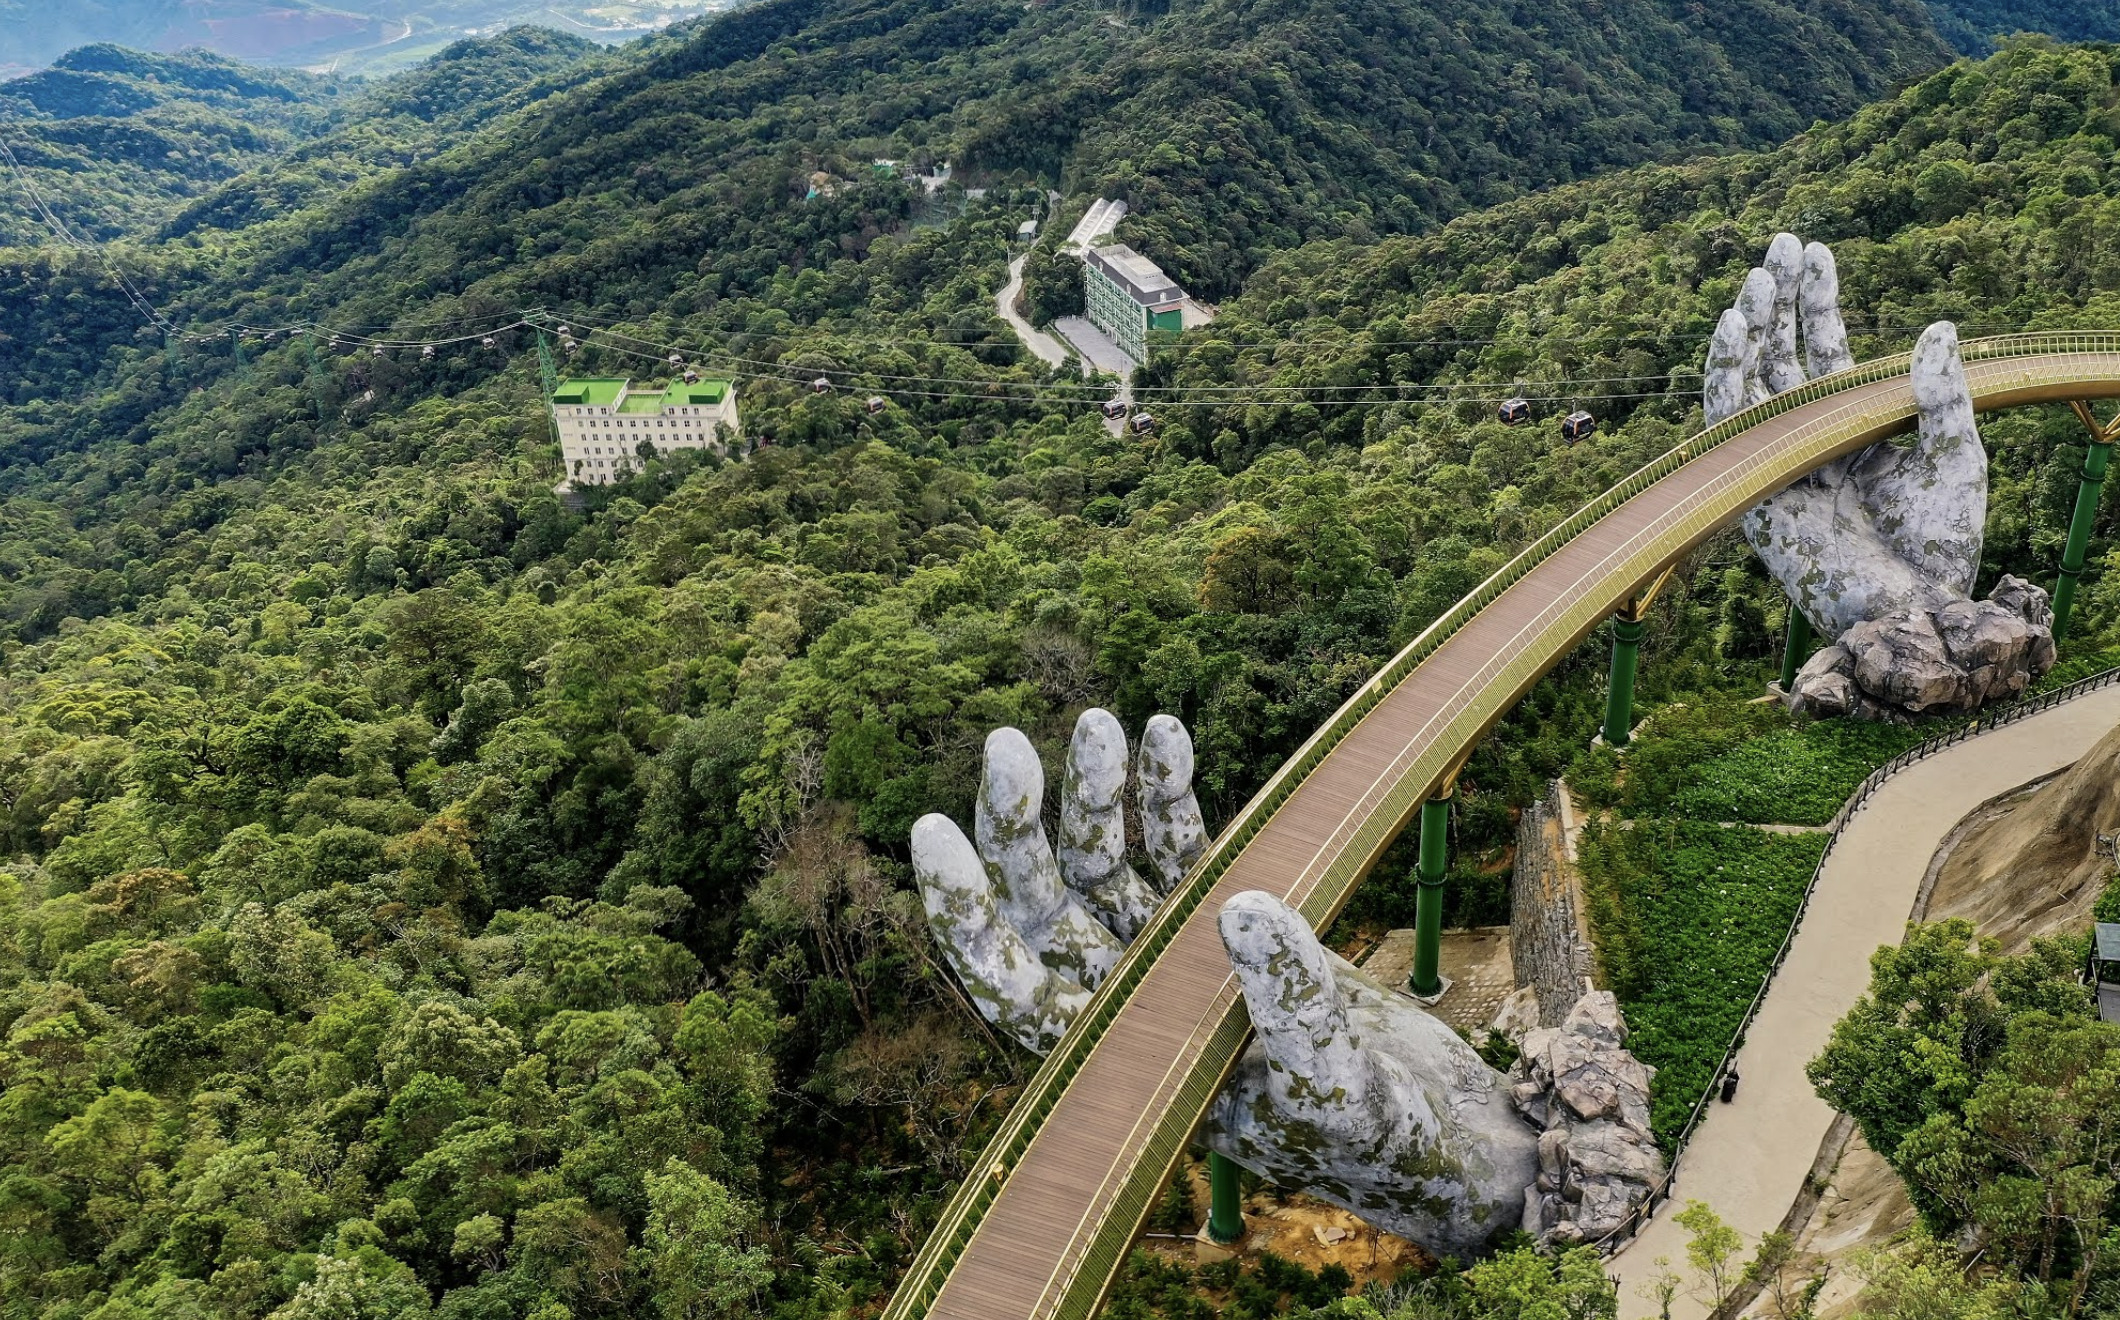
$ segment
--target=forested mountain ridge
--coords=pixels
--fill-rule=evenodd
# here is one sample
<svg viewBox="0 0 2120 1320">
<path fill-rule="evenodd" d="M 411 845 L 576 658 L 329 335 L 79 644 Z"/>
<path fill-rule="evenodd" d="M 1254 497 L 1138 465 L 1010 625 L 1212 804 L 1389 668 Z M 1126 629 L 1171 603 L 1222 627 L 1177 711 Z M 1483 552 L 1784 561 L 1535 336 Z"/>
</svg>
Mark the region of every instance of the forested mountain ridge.
<svg viewBox="0 0 2120 1320">
<path fill-rule="evenodd" d="M 850 136 L 888 96 L 949 85 L 965 35 L 1032 21 L 999 8 L 895 10 L 934 81 L 899 85 L 879 45 L 808 51 L 791 7 L 736 16 L 714 42 L 658 54 L 698 73 L 628 83 L 621 74 L 523 108 L 427 159 L 291 211 L 207 217 L 159 256 L 177 308 L 321 311 L 367 324 L 503 312 L 515 297 L 567 299 L 586 342 L 570 370 L 660 372 L 659 357 L 584 328 L 604 320 L 751 361 L 741 385 L 747 432 L 775 443 L 730 463 L 690 453 L 568 511 L 550 492 L 560 474 L 523 333 L 419 355 L 254 343 L 240 368 L 224 345 L 127 338 L 92 267 L 24 286 L 14 325 L 44 333 L 89 300 L 122 349 L 4 349 L 27 366 L 0 415 L 0 1315 L 452 1319 L 744 1315 L 793 1320 L 868 1314 L 924 1235 L 1025 1062 L 977 1025 L 937 966 L 899 851 L 911 819 L 930 808 L 968 813 L 984 733 L 1025 728 L 1050 753 L 1089 701 L 1131 728 L 1158 709 L 1196 729 L 1206 810 L 1216 824 L 1411 632 L 1561 513 L 1663 449 L 1695 422 L 1695 365 L 1711 318 L 1777 225 L 1843 244 L 1857 323 L 1996 308 L 2014 319 L 2101 317 L 2117 288 L 2114 51 L 2015 46 L 1771 152 L 1642 169 L 1463 216 L 1428 236 L 1319 242 L 1275 257 L 1143 381 L 1254 390 L 1242 404 L 1173 399 L 1151 436 L 1107 434 L 1093 408 L 1027 388 L 1053 378 L 1021 363 L 990 313 L 1003 252 L 1038 189 L 1004 177 L 987 198 L 926 198 L 867 166 L 956 141 L 939 95 L 907 102 L 937 136 Z M 1556 672 L 1466 772 L 1452 919 L 1492 919 L 1512 802 L 1570 763 L 1597 725 L 1599 656 Z M 1771 645 L 1773 596 L 1733 544 L 1659 598 L 1643 699 L 1757 685 Z M 2055 510 L 2081 464 L 2067 419 L 2027 415 L 1989 428 L 1999 481 L 1990 553 L 1998 566 L 2049 574 Z M 1561 445 L 1549 426 L 1502 428 L 1485 399 L 1511 381 L 1618 375 L 1593 442 Z M 1360 406 L 1280 405 L 1264 385 L 1403 386 Z M 1387 862 L 1355 916 L 1402 918 L 1406 867 Z M 2119 573 L 2085 589 L 2088 644 L 2116 617 Z M 854 387 L 817 396 L 786 378 L 829 368 Z M 813 114 L 840 153 L 786 141 Z M 826 166 L 846 185 L 802 200 L 809 169 Z M 1414 397 L 1463 384 L 1453 408 Z"/>
<path fill-rule="evenodd" d="M 540 29 L 521 28 L 487 39 L 459 43 L 405 74 L 373 84 L 253 67 L 200 51 L 158 56 L 102 44 L 75 49 L 46 70 L 0 84 L 0 137 L 11 149 L 6 207 L 0 207 L 0 246 L 30 248 L 54 242 L 47 223 L 25 190 L 29 188 L 78 239 L 179 237 L 207 223 L 230 229 L 315 202 L 343 186 L 439 152 L 490 120 L 592 75 L 598 66 L 589 42 Z"/>
<path fill-rule="evenodd" d="M 1207 297 L 1229 292 L 1262 249 L 1312 237 L 1413 229 L 1478 203 L 1608 167 L 1709 146 L 1761 145 L 1868 100 L 1946 57 L 1916 0 L 1860 5 L 1847 0 L 1764 0 L 1695 20 L 1677 0 L 1623 0 L 1586 8 L 1484 3 L 1441 10 L 1415 0 L 1366 0 L 1359 6 L 1196 0 L 1126 19 L 1084 4 L 1027 7 L 990 0 L 774 0 L 689 29 L 688 39 L 553 103 L 546 114 L 481 140 L 470 154 L 407 173 L 305 218 L 301 234 L 229 271 L 237 288 L 258 288 L 284 272 L 308 287 L 362 256 L 395 268 L 407 254 L 381 241 L 410 228 L 439 229 L 446 254 L 546 247 L 531 236 L 580 231 L 610 244 L 673 224 L 669 212 L 743 188 L 746 229 L 770 206 L 777 226 L 798 225 L 786 181 L 821 165 L 850 174 L 866 171 L 868 157 L 957 159 L 965 168 L 1036 171 L 1065 186 L 1132 194 L 1139 242 Z M 490 269 L 524 282 L 521 262 L 470 263 L 438 287 L 457 292 Z M 544 300 L 581 295 L 539 268 Z M 344 281 L 314 290 L 312 303 L 355 296 Z M 621 271 L 589 270 L 576 283 L 612 286 Z M 678 233 L 647 240 L 651 246 L 697 245 Z"/>
<path fill-rule="evenodd" d="M 0 245 L 29 246 L 51 238 L 23 191 L 22 172 L 60 219 L 82 238 L 101 240 L 150 230 L 176 200 L 203 192 L 317 132 L 328 119 L 345 84 L 292 71 L 260 70 L 201 52 L 157 56 L 105 44 L 76 48 L 44 71 L 0 83 L 0 138 L 11 150 L 6 207 L 0 207 Z"/>
<path fill-rule="evenodd" d="M 2067 41 L 2120 40 L 2120 9 L 2101 0 L 1928 0 L 1939 33 L 1961 52 L 1981 57 L 1989 53 L 1997 39 L 2020 33 L 2041 33 Z"/>
</svg>

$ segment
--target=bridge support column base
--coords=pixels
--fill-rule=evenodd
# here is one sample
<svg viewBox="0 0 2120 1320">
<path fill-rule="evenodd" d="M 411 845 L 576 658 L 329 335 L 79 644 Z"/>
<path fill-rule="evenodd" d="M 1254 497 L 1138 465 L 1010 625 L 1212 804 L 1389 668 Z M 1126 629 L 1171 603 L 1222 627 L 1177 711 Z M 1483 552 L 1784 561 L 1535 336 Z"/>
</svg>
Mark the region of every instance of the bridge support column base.
<svg viewBox="0 0 2120 1320">
<path fill-rule="evenodd" d="M 1210 1188 L 1210 1214 L 1204 1235 L 1213 1243 L 1226 1246 L 1240 1241 L 1244 1235 L 1240 1166 L 1219 1153 L 1210 1151 L 1208 1155 L 1208 1169 Z"/>
<path fill-rule="evenodd" d="M 1414 996 L 1432 1001 L 1446 986 L 1440 974 L 1440 939 L 1447 864 L 1447 841 L 1450 805 L 1455 793 L 1454 781 L 1436 795 L 1424 801 L 1420 814 L 1419 855 L 1416 896 L 1414 957 L 1408 989 Z"/>
<path fill-rule="evenodd" d="M 1788 619 L 1780 677 L 1780 690 L 1784 695 L 1792 689 L 1795 677 L 1810 653 L 1814 636 L 1812 626 L 1795 601 L 1791 600 L 1788 605 Z"/>
<path fill-rule="evenodd" d="M 2109 424 L 2098 422 L 2086 405 L 2077 402 L 2074 409 L 2091 434 L 2053 599 L 2053 638 L 2058 644 L 2065 635 L 2077 585 L 2084 567 L 2100 492 L 2115 441 L 2120 441 L 2120 418 Z"/>
<path fill-rule="evenodd" d="M 1646 624 L 1637 616 L 1625 610 L 1613 617 L 1613 645 L 1606 716 L 1602 733 L 1605 744 L 1623 749 L 1630 742 L 1633 717 L 1633 701 L 1640 643 L 1646 632 Z"/>
</svg>

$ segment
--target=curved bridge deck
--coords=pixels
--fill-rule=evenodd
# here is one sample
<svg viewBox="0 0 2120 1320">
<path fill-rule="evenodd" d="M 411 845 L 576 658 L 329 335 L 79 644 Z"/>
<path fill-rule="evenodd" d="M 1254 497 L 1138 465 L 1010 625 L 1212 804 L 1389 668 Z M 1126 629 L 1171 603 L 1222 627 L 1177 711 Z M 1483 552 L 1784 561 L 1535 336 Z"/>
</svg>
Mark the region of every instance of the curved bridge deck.
<svg viewBox="0 0 2120 1320">
<path fill-rule="evenodd" d="M 891 1320 L 1085 1320 L 1097 1310 L 1145 1213 L 1249 1035 L 1243 1005 L 1215 926 L 1221 902 L 1244 889 L 1278 894 L 1322 928 L 1427 796 L 1537 679 L 1655 576 L 1763 496 L 1839 455 L 1913 427 L 1914 411 L 1903 356 L 1858 367 L 1778 397 L 1689 440 L 1563 523 L 1418 638 L 1303 747 L 1219 837 L 1036 1075 L 946 1213 L 885 1314 Z M 2070 399 L 2120 396 L 2120 334 L 2015 335 L 1963 345 L 1976 405 L 1984 410 Z"/>
</svg>

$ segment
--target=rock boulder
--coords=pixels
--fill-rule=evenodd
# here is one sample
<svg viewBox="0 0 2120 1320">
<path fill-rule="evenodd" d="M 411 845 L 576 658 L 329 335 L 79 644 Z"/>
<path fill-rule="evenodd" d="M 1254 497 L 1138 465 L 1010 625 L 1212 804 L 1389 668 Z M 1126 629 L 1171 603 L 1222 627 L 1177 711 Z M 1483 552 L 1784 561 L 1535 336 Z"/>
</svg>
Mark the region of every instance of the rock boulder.
<svg viewBox="0 0 2120 1320">
<path fill-rule="evenodd" d="M 1612 993 L 1599 990 L 1581 997 L 1560 1028 L 1535 1029 L 1524 1036 L 1521 1056 L 1511 1074 L 1510 1098 L 1521 1115 L 1540 1128 L 1537 1181 L 1525 1194 L 1523 1230 L 1551 1247 L 1598 1240 L 1617 1230 L 1662 1179 L 1666 1166 L 1650 1130 L 1649 1094 L 1654 1072 L 1623 1046 L 1629 1031 Z"/>
<path fill-rule="evenodd" d="M 2031 679 L 2045 672 L 2055 662 L 2051 609 L 2045 591 L 2019 578 L 2006 575 L 1985 600 L 1956 599 L 1933 609 L 1916 607 L 1854 624 L 1804 665 L 1786 698 L 1791 708 L 1824 716 L 1885 717 L 1895 710 L 1918 714 L 1968 711 L 2021 694 Z"/>
</svg>

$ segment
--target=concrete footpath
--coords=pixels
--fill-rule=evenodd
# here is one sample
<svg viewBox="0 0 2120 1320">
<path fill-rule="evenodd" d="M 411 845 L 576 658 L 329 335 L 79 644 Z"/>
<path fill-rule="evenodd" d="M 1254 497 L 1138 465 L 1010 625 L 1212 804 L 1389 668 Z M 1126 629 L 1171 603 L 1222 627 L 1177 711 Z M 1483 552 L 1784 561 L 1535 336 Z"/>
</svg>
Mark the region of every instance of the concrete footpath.
<svg viewBox="0 0 2120 1320">
<path fill-rule="evenodd" d="M 1798 1196 L 1834 1115 L 1812 1090 L 1803 1068 L 1823 1049 L 1834 1024 L 1868 987 L 1870 954 L 1880 945 L 1900 942 L 1932 855 L 1961 819 L 1984 801 L 2072 764 L 2120 722 L 2120 685 L 2104 689 L 1967 741 L 1909 767 L 1883 784 L 1847 824 L 1821 877 L 1785 964 L 1775 978 L 1735 1064 L 1742 1080 L 1734 1103 L 1713 1103 L 1681 1159 L 1671 1195 L 1647 1229 L 1609 1263 L 1619 1281 L 1622 1320 L 1656 1316 L 1658 1306 L 1638 1293 L 1657 1274 L 1659 1257 L 1690 1284 L 1685 1234 L 1671 1219 L 1690 1200 L 1703 1200 L 1745 1237 L 1747 1259 L 1762 1235 L 1779 1227 Z M 1696 1320 L 1709 1310 L 1698 1298 L 1682 1295 L 1673 1307 L 1674 1320 Z"/>
</svg>

